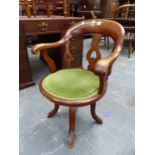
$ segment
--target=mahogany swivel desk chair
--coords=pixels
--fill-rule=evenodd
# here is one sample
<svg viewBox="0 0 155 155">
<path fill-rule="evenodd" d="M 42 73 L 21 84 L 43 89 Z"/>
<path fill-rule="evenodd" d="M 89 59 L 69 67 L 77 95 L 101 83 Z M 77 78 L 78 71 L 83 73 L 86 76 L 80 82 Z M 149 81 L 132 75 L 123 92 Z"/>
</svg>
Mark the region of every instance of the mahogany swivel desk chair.
<svg viewBox="0 0 155 155">
<path fill-rule="evenodd" d="M 96 101 L 103 97 L 106 92 L 108 84 L 108 78 L 111 73 L 112 67 L 115 60 L 116 60 L 120 53 L 123 42 L 124 36 L 124 28 L 118 23 L 114 21 L 101 19 L 92 19 L 90 20 L 85 20 L 81 22 L 77 23 L 68 29 L 64 36 L 58 41 L 53 43 L 43 43 L 33 46 L 33 53 L 36 54 L 40 51 L 41 52 L 49 48 L 53 48 L 65 45 L 66 51 L 64 55 L 64 61 L 63 63 L 64 69 L 55 72 L 44 77 L 40 82 L 39 87 L 42 94 L 48 99 L 53 102 L 55 106 L 53 110 L 48 113 L 48 117 L 52 117 L 56 114 L 58 110 L 60 105 L 69 107 L 69 130 L 68 134 L 67 143 L 68 148 L 71 148 L 73 146 L 75 127 L 76 108 L 84 106 L 90 105 L 91 114 L 93 118 L 97 123 L 102 124 L 102 120 L 98 117 L 95 111 Z M 95 34 L 90 48 L 87 54 L 87 59 L 89 63 L 88 69 L 76 68 L 69 68 L 72 60 L 72 55 L 70 51 L 70 39 L 76 36 L 81 36 L 86 33 L 93 33 Z M 111 54 L 101 59 L 101 54 L 99 48 L 100 35 L 105 35 L 109 36 L 113 39 L 115 44 Z M 96 54 L 96 58 L 91 56 L 94 51 Z"/>
</svg>

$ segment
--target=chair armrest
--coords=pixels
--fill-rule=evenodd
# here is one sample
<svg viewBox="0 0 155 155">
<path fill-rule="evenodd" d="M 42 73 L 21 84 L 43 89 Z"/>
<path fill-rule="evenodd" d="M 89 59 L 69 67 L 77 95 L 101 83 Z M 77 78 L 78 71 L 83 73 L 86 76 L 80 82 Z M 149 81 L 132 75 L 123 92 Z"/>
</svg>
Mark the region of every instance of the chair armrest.
<svg viewBox="0 0 155 155">
<path fill-rule="evenodd" d="M 105 76 L 103 75 L 109 76 L 110 72 L 111 74 L 111 69 L 114 62 L 116 60 L 120 53 L 121 47 L 119 44 L 113 51 L 111 55 L 108 56 L 97 61 L 96 65 L 95 63 L 95 67 L 94 69 L 96 70 L 94 70 L 97 75 L 100 76 Z"/>
<path fill-rule="evenodd" d="M 32 53 L 36 55 L 38 54 L 38 52 L 44 49 L 53 48 L 61 46 L 65 44 L 70 38 L 71 37 L 63 37 L 62 39 L 56 42 L 50 43 L 43 43 L 37 44 L 32 47 Z"/>
</svg>

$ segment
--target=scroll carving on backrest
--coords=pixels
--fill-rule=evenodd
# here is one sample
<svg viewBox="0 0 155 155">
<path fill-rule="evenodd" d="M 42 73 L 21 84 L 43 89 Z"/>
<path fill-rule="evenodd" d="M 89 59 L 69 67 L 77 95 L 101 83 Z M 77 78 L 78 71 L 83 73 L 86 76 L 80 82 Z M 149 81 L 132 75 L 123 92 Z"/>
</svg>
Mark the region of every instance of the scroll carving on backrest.
<svg viewBox="0 0 155 155">
<path fill-rule="evenodd" d="M 88 70 L 94 71 L 94 67 L 96 63 L 100 58 L 101 60 L 101 55 L 99 47 L 99 43 L 102 35 L 100 34 L 93 34 L 92 43 L 91 42 L 91 47 L 88 51 L 87 54 L 87 58 L 89 65 L 88 66 Z M 97 54 L 96 55 L 96 57 L 92 57 L 93 53 Z"/>
</svg>

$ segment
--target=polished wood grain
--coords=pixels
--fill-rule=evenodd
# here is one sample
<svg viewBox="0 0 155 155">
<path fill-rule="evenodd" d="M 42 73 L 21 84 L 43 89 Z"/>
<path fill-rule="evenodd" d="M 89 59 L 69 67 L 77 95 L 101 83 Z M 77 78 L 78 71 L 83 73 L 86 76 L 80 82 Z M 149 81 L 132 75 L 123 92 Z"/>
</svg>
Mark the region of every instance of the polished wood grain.
<svg viewBox="0 0 155 155">
<path fill-rule="evenodd" d="M 58 112 L 59 106 L 60 105 L 54 104 L 54 109 L 47 114 L 48 119 L 49 118 L 53 116 Z"/>
<path fill-rule="evenodd" d="M 90 105 L 92 118 L 97 122 L 97 123 L 102 124 L 103 122 L 101 118 L 100 119 L 98 115 L 97 117 L 96 111 L 95 113 L 96 103 L 94 103 Z"/>
<path fill-rule="evenodd" d="M 46 49 L 45 48 L 42 52 L 43 58 L 46 62 L 48 65 L 49 69 L 52 73 L 56 71 L 57 70 L 56 65 L 53 59 L 50 57 L 49 56 Z"/>
<path fill-rule="evenodd" d="M 108 78 L 110 75 L 112 71 L 112 67 L 115 61 L 118 57 L 120 53 L 122 46 L 125 32 L 123 27 L 118 23 L 114 21 L 110 20 L 100 19 L 90 19 L 92 20 L 87 20 L 77 23 L 68 29 L 66 33 L 64 35 L 59 41 L 51 43 L 41 43 L 34 46 L 33 47 L 33 54 L 37 54 L 45 49 L 53 48 L 61 46 L 64 46 L 65 48 L 64 58 L 63 59 L 65 68 L 67 68 L 71 67 L 72 58 L 72 54 L 70 48 L 69 48 L 71 43 L 70 40 L 76 36 L 82 36 L 87 33 L 92 33 L 94 34 L 90 48 L 87 53 L 88 67 L 86 68 L 96 74 L 99 78 L 100 81 L 99 86 L 98 92 L 92 96 L 87 98 L 78 100 L 78 99 L 74 100 L 64 99 L 51 94 L 42 87 L 42 81 L 43 81 L 45 77 L 40 81 L 39 87 L 42 94 L 48 99 L 58 105 L 68 106 L 69 108 L 69 132 L 67 140 L 67 145 L 69 149 L 73 146 L 75 127 L 75 119 L 76 107 L 80 107 L 88 105 L 90 105 L 90 109 L 92 117 L 97 123 L 102 124 L 102 120 L 97 115 L 95 111 L 96 103 L 101 97 L 103 97 L 106 92 L 108 85 Z M 107 35 L 111 37 L 114 41 L 115 43 L 111 53 L 107 56 L 102 58 L 101 56 L 101 52 L 99 49 L 99 43 L 101 35 Z M 92 57 L 93 52 L 97 53 L 96 54 L 96 58 Z"/>
</svg>

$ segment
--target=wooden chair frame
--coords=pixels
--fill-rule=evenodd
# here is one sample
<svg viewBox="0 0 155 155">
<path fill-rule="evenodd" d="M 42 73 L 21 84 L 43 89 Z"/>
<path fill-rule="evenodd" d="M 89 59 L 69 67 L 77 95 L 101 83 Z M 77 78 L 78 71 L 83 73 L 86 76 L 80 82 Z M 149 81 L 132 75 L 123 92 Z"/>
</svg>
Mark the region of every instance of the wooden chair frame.
<svg viewBox="0 0 155 155">
<path fill-rule="evenodd" d="M 85 99 L 77 100 L 65 100 L 61 98 L 57 97 L 54 96 L 50 94 L 43 88 L 41 84 L 44 79 L 44 77 L 41 81 L 39 85 L 40 90 L 43 95 L 51 101 L 55 103 L 55 107 L 52 111 L 48 113 L 48 117 L 52 117 L 56 114 L 58 110 L 60 105 L 67 106 L 69 107 L 69 130 L 67 142 L 67 145 L 70 149 L 73 145 L 74 136 L 75 128 L 75 118 L 76 108 L 88 105 L 90 105 L 91 114 L 93 118 L 97 123 L 101 124 L 102 120 L 98 117 L 95 111 L 96 103 L 105 93 L 107 89 L 107 85 L 108 77 L 111 73 L 112 67 L 115 60 L 116 60 L 120 53 L 123 42 L 124 36 L 124 29 L 121 25 L 114 21 L 101 19 L 92 19 L 90 20 L 85 20 L 81 22 L 77 23 L 68 29 L 68 30 L 65 34 L 59 41 L 52 43 L 43 43 L 33 46 L 33 50 L 32 50 L 34 54 L 38 54 L 40 52 L 38 51 L 43 52 L 47 49 L 49 48 L 53 48 L 61 46 L 65 46 L 64 62 L 63 66 L 66 68 L 69 68 L 71 64 L 72 59 L 72 55 L 70 49 L 70 40 L 75 37 L 80 36 L 81 36 L 86 33 L 91 33 L 95 34 L 90 48 L 87 54 L 87 59 L 89 63 L 88 68 L 91 71 L 98 75 L 100 80 L 100 85 L 98 91 L 98 93 L 91 97 Z M 111 54 L 105 58 L 101 58 L 101 54 L 99 48 L 99 43 L 101 35 L 107 35 L 111 37 L 114 41 L 115 42 L 114 47 Z M 96 58 L 92 58 L 91 56 L 94 51 L 96 54 Z M 52 70 L 53 65 L 50 66 L 51 70 Z M 54 71 L 56 70 L 55 68 Z"/>
</svg>

